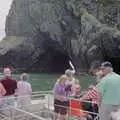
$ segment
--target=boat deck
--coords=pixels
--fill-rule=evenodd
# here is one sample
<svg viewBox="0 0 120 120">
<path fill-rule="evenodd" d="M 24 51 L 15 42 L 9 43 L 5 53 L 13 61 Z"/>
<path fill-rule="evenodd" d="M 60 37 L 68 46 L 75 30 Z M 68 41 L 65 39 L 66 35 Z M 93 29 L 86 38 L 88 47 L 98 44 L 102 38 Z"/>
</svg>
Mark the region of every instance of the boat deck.
<svg viewBox="0 0 120 120">
<path fill-rule="evenodd" d="M 33 92 L 32 97 L 31 103 L 30 104 L 25 106 L 19 107 L 17 103 L 17 97 L 14 97 L 15 101 L 15 105 L 13 106 L 1 107 L 0 112 L 0 120 L 20 120 L 18 119 L 23 120 L 55 120 L 55 116 L 53 104 L 54 104 L 53 96 L 51 91 L 41 92 L 42 91 L 38 92 Z M 80 118 L 73 116 L 72 118 L 70 114 L 69 120 L 86 120 L 86 117 L 78 117 Z M 98 120 L 98 118 L 95 118 L 95 120 Z M 80 111 L 82 111 L 81 109 Z M 93 112 L 92 114 L 94 114 Z"/>
</svg>

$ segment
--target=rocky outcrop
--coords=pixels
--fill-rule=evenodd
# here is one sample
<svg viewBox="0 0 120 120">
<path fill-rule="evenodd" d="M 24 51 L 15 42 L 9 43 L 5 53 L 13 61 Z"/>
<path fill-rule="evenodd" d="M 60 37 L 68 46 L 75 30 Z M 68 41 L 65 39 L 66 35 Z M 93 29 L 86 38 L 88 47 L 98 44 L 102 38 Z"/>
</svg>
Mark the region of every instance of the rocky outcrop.
<svg viewBox="0 0 120 120">
<path fill-rule="evenodd" d="M 84 71 L 88 71 L 91 65 L 95 61 L 99 61 L 108 60 L 112 62 L 115 66 L 118 61 L 119 63 L 120 54 L 119 56 L 120 48 L 120 35 L 119 28 L 113 28 L 113 25 L 106 21 L 105 16 L 103 9 L 99 8 L 99 13 L 101 17 L 98 17 L 98 11 L 96 7 L 98 4 L 89 0 L 80 1 L 76 0 L 32 0 L 13 0 L 13 2 L 6 21 L 6 36 L 0 44 L 0 61 L 1 65 L 6 66 L 12 66 L 17 69 L 23 69 L 28 71 L 51 72 L 62 72 L 70 66 L 68 62 L 70 59 L 73 63 L 78 73 Z M 103 7 L 107 10 L 108 6 Z M 92 8 L 92 4 L 94 4 L 94 8 Z M 112 5 L 110 3 L 109 7 Z M 116 18 L 120 19 L 120 17 Z M 117 56 L 117 61 L 116 60 Z"/>
</svg>

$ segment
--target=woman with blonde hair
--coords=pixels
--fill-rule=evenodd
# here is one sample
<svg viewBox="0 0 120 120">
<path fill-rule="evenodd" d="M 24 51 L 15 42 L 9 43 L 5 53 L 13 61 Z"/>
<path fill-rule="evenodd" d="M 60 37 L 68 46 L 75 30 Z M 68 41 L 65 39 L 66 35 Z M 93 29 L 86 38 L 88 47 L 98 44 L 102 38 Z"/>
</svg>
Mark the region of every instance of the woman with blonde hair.
<svg viewBox="0 0 120 120">
<path fill-rule="evenodd" d="M 65 72 L 65 74 L 69 79 L 71 81 L 75 80 L 73 76 L 75 72 L 73 70 L 67 69 Z"/>
<path fill-rule="evenodd" d="M 75 72 L 73 70 L 67 69 L 65 72 L 66 77 L 67 75 L 67 80 L 65 84 L 68 86 L 71 86 L 71 92 L 70 90 L 69 95 L 73 95 L 75 91 L 74 92 L 75 88 L 74 89 L 75 85 L 75 77 L 73 76 Z"/>
<path fill-rule="evenodd" d="M 70 86 L 66 86 L 66 84 L 65 84 L 67 80 L 68 79 L 66 75 L 64 75 L 60 76 L 60 77 L 57 81 L 55 85 L 53 90 L 54 96 L 54 108 L 56 115 L 56 120 L 68 120 L 67 117 L 68 108 L 69 104 L 69 94 L 68 94 L 70 90 Z"/>
</svg>

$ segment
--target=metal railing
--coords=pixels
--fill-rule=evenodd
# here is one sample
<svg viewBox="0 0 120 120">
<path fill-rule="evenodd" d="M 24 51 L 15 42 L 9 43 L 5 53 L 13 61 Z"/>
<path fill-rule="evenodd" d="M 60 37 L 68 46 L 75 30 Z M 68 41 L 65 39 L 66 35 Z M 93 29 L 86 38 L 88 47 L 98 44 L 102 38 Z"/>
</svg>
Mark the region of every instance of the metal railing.
<svg viewBox="0 0 120 120">
<path fill-rule="evenodd" d="M 9 105 L 5 106 L 4 105 L 3 103 L 3 107 L 0 108 L 0 120 L 25 120 L 23 119 L 28 120 L 55 120 L 54 105 L 54 101 L 52 93 L 52 91 L 40 91 L 38 92 L 34 92 L 32 93 L 31 102 L 30 104 L 24 104 L 23 106 L 19 106 L 18 103 L 18 99 L 21 98 L 25 98 L 25 100 L 27 96 L 11 97 L 10 98 L 8 97 L 3 98 L 3 102 L 6 98 L 9 102 L 9 99 L 14 99 L 14 106 Z M 86 113 L 96 115 L 96 118 L 93 120 L 98 120 L 98 114 L 93 112 L 87 111 L 81 109 L 77 109 L 68 107 L 67 109 L 70 110 L 75 110 L 83 112 L 88 112 Z M 72 116 L 69 111 L 69 114 L 68 119 L 70 119 L 72 117 L 79 117 L 77 116 Z M 89 101 L 83 101 L 86 102 L 91 102 Z M 79 99 L 74 99 L 77 100 L 79 101 Z M 65 106 L 60 106 L 63 107 Z M 6 112 L 3 112 L 4 111 Z"/>
</svg>

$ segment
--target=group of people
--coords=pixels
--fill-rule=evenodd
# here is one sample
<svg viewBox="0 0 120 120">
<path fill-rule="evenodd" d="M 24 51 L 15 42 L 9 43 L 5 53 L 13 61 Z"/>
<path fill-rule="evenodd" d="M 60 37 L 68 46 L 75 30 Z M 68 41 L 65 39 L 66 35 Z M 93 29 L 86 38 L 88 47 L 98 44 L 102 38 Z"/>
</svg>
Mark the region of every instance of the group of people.
<svg viewBox="0 0 120 120">
<path fill-rule="evenodd" d="M 79 80 L 75 79 L 73 76 L 75 72 L 74 70 L 67 69 L 65 72 L 65 74 L 60 76 L 60 78 L 59 78 L 54 86 L 53 90 L 54 98 L 54 107 L 56 115 L 56 120 L 68 120 L 68 115 L 67 117 L 68 113 L 69 101 L 69 96 L 72 95 L 78 97 L 79 97 L 80 93 L 80 88 L 81 88 L 79 84 Z"/>
<path fill-rule="evenodd" d="M 70 97 L 72 96 L 80 101 L 90 101 L 92 106 L 88 111 L 96 113 L 100 114 L 99 115 L 99 120 L 111 120 L 112 116 L 111 117 L 111 113 L 118 111 L 120 108 L 120 75 L 119 75 L 113 71 L 113 67 L 111 63 L 109 62 L 102 62 L 104 63 L 92 65 L 91 71 L 96 78 L 96 85 L 90 85 L 87 91 L 84 95 L 81 95 L 81 87 L 79 83 L 79 80 L 74 77 L 75 72 L 74 68 L 73 70 L 67 69 L 65 72 L 65 74 L 60 76 L 55 84 L 53 89 L 54 101 L 54 108 L 56 115 L 56 120 L 68 120 L 68 116 L 71 114 L 69 113 L 70 107 Z M 20 80 L 17 80 L 13 79 L 11 72 L 12 74 L 12 72 L 10 68 L 4 68 L 3 74 L 4 72 L 4 75 L 2 79 L 1 77 L 0 84 L 0 109 L 3 107 L 10 107 L 14 106 L 14 96 L 17 96 L 18 100 L 18 105 L 21 107 L 30 103 L 30 99 L 32 92 L 31 84 L 26 81 L 30 78 L 29 77 L 27 73 L 22 73 L 20 77 Z M 97 116 L 91 114 L 93 119 Z"/>
<path fill-rule="evenodd" d="M 93 66 L 91 70 L 94 76 L 96 76 L 96 85 L 90 85 L 86 93 L 82 96 L 81 97 L 80 92 L 81 86 L 80 88 L 79 80 L 76 80 L 73 76 L 74 72 L 71 70 L 67 70 L 65 71 L 65 75 L 60 76 L 55 85 L 53 90 L 54 92 L 54 107 L 56 115 L 56 120 L 68 120 L 70 105 L 69 101 L 70 96 L 73 96 L 81 101 L 85 101 L 86 100 L 91 101 L 92 105 L 92 109 L 90 109 L 90 112 L 98 113 L 99 115 L 99 120 L 111 120 L 112 118 L 111 113 L 120 109 L 120 75 L 119 75 L 113 71 L 113 67 L 111 63 L 109 62 L 104 62 L 100 64 L 98 63 L 94 65 Z M 94 119 L 96 116 L 97 115 L 92 115 L 92 119 Z"/>
<path fill-rule="evenodd" d="M 30 78 L 29 77 L 27 73 L 23 73 L 20 75 L 20 79 L 18 80 L 14 79 L 12 75 L 12 72 L 10 68 L 4 68 L 3 74 L 5 75 L 1 78 L 0 83 L 0 108 L 2 111 L 2 113 L 4 109 L 10 107 L 14 107 L 15 105 L 15 98 L 17 95 L 17 102 L 19 107 L 23 107 L 21 106 L 26 105 L 30 103 L 30 99 L 32 92 L 31 84 L 26 81 Z"/>
</svg>

